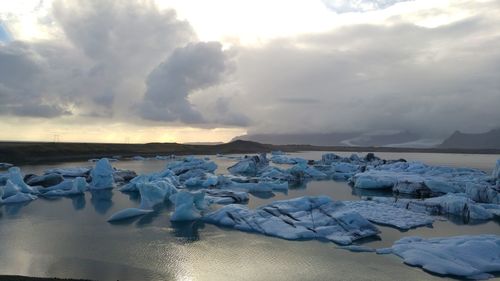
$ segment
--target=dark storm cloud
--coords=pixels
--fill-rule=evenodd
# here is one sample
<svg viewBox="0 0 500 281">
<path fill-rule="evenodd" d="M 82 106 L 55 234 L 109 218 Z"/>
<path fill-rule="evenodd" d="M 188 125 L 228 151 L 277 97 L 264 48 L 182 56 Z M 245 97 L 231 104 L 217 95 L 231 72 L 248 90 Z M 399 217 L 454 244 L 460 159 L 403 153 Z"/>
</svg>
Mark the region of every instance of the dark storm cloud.
<svg viewBox="0 0 500 281">
<path fill-rule="evenodd" d="M 305 132 L 409 130 L 427 135 L 445 135 L 457 129 L 468 131 L 483 131 L 500 126 L 500 112 L 497 108 L 500 103 L 500 49 L 492 47 L 500 45 L 500 35 L 497 29 L 498 19 L 483 19 L 478 17 L 435 28 L 425 28 L 402 22 L 388 26 L 374 25 L 360 25 L 347 27 L 326 33 L 306 36 L 292 40 L 278 40 L 258 49 L 239 48 L 238 73 L 241 85 L 252 94 L 245 95 L 241 104 L 252 104 L 244 110 L 253 120 L 252 132 Z M 290 103 L 289 100 L 300 100 L 304 98 L 321 101 L 317 103 Z M 280 96 L 276 103 L 269 103 L 269 96 Z"/>
<path fill-rule="evenodd" d="M 177 49 L 149 75 L 146 83 L 147 87 L 143 102 L 140 107 L 141 114 L 143 118 L 156 121 L 168 121 L 172 122 L 177 121 L 188 124 L 205 123 L 207 122 L 188 100 L 189 94 L 193 91 L 202 89 L 216 84 L 220 82 L 224 73 L 227 68 L 227 56 L 222 50 L 222 44 L 215 42 L 211 42 L 205 43 L 201 42 L 191 44 Z"/>
</svg>

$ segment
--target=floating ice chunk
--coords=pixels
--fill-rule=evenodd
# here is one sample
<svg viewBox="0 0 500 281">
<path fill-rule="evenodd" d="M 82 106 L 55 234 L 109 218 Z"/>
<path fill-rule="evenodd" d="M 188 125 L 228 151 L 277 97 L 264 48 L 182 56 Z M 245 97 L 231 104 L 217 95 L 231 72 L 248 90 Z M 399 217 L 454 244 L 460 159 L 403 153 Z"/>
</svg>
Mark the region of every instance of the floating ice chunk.
<svg viewBox="0 0 500 281">
<path fill-rule="evenodd" d="M 204 198 L 205 194 L 204 192 L 193 192 L 181 191 L 177 193 L 170 196 L 170 201 L 175 204 L 175 210 L 169 219 L 172 221 L 188 221 L 197 219 L 201 217 L 200 210 L 207 208 L 207 206 Z"/>
<path fill-rule="evenodd" d="M 364 246 L 358 245 L 349 245 L 345 246 L 340 246 L 337 248 L 342 249 L 348 250 L 352 252 L 375 252 L 376 250 L 372 248 Z"/>
<path fill-rule="evenodd" d="M 155 206 L 162 203 L 172 195 L 178 192 L 175 186 L 173 186 L 170 182 L 161 180 L 151 182 L 143 183 L 138 183 L 138 189 L 140 193 L 141 197 L 141 201 L 140 208 L 145 209 L 151 209 Z"/>
<path fill-rule="evenodd" d="M 292 164 L 303 163 L 307 163 L 307 160 L 303 159 L 304 158 L 293 157 L 289 157 L 285 155 L 272 155 L 272 156 L 270 159 L 273 163 L 278 164 Z"/>
<path fill-rule="evenodd" d="M 89 173 L 91 169 L 92 168 L 84 167 L 76 167 L 72 168 L 54 168 L 45 170 L 44 174 L 47 174 L 56 173 L 61 175 L 66 178 L 69 177 L 69 178 L 80 177 L 86 177 Z"/>
<path fill-rule="evenodd" d="M 153 212 L 153 210 L 147 210 L 136 208 L 129 208 L 122 210 L 115 213 L 111 216 L 109 217 L 107 221 L 110 222 L 118 221 L 130 218 L 144 215 Z"/>
<path fill-rule="evenodd" d="M 38 194 L 38 190 L 30 186 L 25 183 L 21 174 L 21 171 L 19 167 L 12 167 L 8 169 L 9 176 L 9 180 L 15 185 L 19 188 L 20 192 L 34 194 Z"/>
<path fill-rule="evenodd" d="M 232 166 L 228 168 L 229 172 L 233 174 L 238 175 L 256 176 L 264 169 L 270 164 L 267 159 L 265 153 L 253 156 L 245 156 L 245 158 L 241 160 Z"/>
<path fill-rule="evenodd" d="M 360 173 L 356 174 L 352 179 L 354 183 L 354 187 L 364 189 L 391 189 L 397 182 L 397 174 L 390 172 L 384 173 L 386 172 L 379 172 L 367 171 L 369 172 Z"/>
<path fill-rule="evenodd" d="M 5 198 L 13 196 L 19 193 L 20 193 L 20 188 L 16 185 L 10 180 L 7 180 L 6 185 L 4 186 L 0 186 L 2 197 L 2 198 L 6 199 Z"/>
<path fill-rule="evenodd" d="M 118 170 L 114 170 L 113 175 L 114 181 L 117 183 L 124 183 L 128 182 L 137 176 L 136 172 L 131 170 L 120 170 L 116 169 Z"/>
<path fill-rule="evenodd" d="M 277 167 L 271 166 L 267 166 L 267 167 L 263 169 L 260 173 L 260 177 L 264 179 L 268 179 L 286 181 L 294 181 L 295 177 L 288 172 Z"/>
<path fill-rule="evenodd" d="M 430 198 L 424 200 L 412 199 L 402 199 L 383 197 L 374 197 L 370 199 L 374 201 L 391 204 L 396 207 L 403 208 L 416 212 L 425 213 L 431 215 L 451 215 L 460 217 L 466 220 L 472 219 L 479 220 L 485 220 L 490 219 L 494 216 L 490 211 L 470 199 L 464 194 L 459 193 L 457 194 L 449 194 L 438 197 Z"/>
<path fill-rule="evenodd" d="M 487 203 L 500 204 L 500 187 L 486 186 L 488 185 L 480 184 L 469 183 L 466 185 L 465 192 L 468 197 L 477 202 L 483 203 Z"/>
<path fill-rule="evenodd" d="M 209 161 L 191 156 L 186 158 L 182 161 L 177 161 L 171 162 L 167 164 L 166 168 L 171 170 L 174 174 L 178 176 L 183 174 L 191 170 L 195 170 L 196 169 L 201 170 L 206 173 L 213 173 L 217 169 L 217 165 L 213 161 Z"/>
<path fill-rule="evenodd" d="M 358 165 L 352 164 L 350 163 L 340 162 L 338 163 L 332 163 L 331 166 L 334 172 L 341 173 L 353 173 L 359 170 L 360 166 Z"/>
<path fill-rule="evenodd" d="M 387 204 L 370 201 L 342 201 L 346 205 L 346 209 L 355 211 L 362 215 L 365 218 L 374 223 L 392 226 L 400 229 L 405 230 L 422 226 L 430 226 L 434 222 L 433 218 L 425 214 L 414 212 Z"/>
<path fill-rule="evenodd" d="M 64 180 L 63 176 L 57 173 L 48 173 L 50 174 L 45 174 L 41 176 L 34 175 L 30 177 L 26 180 L 26 183 L 31 186 L 39 186 L 48 187 L 56 185 L 60 183 Z"/>
<path fill-rule="evenodd" d="M 302 181 L 305 179 L 324 179 L 328 177 L 326 174 L 305 163 L 300 163 L 295 165 L 287 171 L 298 181 Z"/>
<path fill-rule="evenodd" d="M 244 231 L 256 232 L 286 239 L 310 239 L 325 238 L 331 241 L 344 245 L 350 244 L 355 240 L 374 235 L 380 232 L 376 227 L 356 212 L 342 210 L 346 206 L 341 202 L 332 200 L 325 196 L 317 197 L 303 197 L 275 202 L 252 210 L 240 205 L 231 204 L 202 217 L 205 222 L 231 227 Z"/>
<path fill-rule="evenodd" d="M 91 189 L 106 189 L 114 187 L 115 183 L 113 175 L 114 171 L 107 158 L 101 158 L 96 164 L 94 168 L 90 172 L 92 179 L 90 186 Z"/>
<path fill-rule="evenodd" d="M 246 203 L 249 199 L 249 194 L 246 192 L 241 192 L 229 190 L 209 189 L 207 189 L 203 191 L 206 193 L 205 198 L 211 203 L 221 204 L 242 203 Z"/>
<path fill-rule="evenodd" d="M 4 199 L 2 199 L 0 203 L 7 204 L 17 203 L 21 203 L 25 202 L 32 201 L 38 198 L 36 195 L 34 195 L 27 193 L 22 193 L 20 192 L 16 194 L 8 197 Z"/>
<path fill-rule="evenodd" d="M 78 177 L 73 180 L 66 180 L 62 183 L 58 185 L 52 187 L 46 189 L 41 189 L 44 191 L 43 194 L 45 196 L 65 196 L 83 194 L 86 188 L 87 188 L 87 184 L 85 178 L 81 177 Z"/>
<path fill-rule="evenodd" d="M 450 275 L 474 279 L 482 279 L 494 277 L 488 272 L 496 272 L 500 271 L 500 236 L 494 235 L 466 235 L 462 236 L 424 239 L 420 237 L 406 237 L 399 240 L 390 248 L 390 251 L 404 260 L 405 264 L 413 266 L 418 266 L 430 272 L 442 275 Z"/>
<path fill-rule="evenodd" d="M 322 164 L 327 165 L 331 165 L 332 163 L 340 161 L 342 158 L 339 156 L 333 153 L 327 153 L 322 155 L 322 159 L 321 160 Z"/>
</svg>

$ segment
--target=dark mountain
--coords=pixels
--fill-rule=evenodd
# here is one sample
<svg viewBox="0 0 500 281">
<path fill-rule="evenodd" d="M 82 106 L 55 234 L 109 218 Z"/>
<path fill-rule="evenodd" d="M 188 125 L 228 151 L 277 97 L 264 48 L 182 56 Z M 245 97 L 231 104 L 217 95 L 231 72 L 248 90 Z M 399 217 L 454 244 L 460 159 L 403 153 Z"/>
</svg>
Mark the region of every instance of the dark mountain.
<svg viewBox="0 0 500 281">
<path fill-rule="evenodd" d="M 500 128 L 498 129 L 490 130 L 489 132 L 476 134 L 470 133 L 463 133 L 459 131 L 455 131 L 451 136 L 444 140 L 444 142 L 437 147 L 444 148 L 455 148 L 478 149 L 500 149 Z"/>
<path fill-rule="evenodd" d="M 418 140 L 419 136 L 407 131 L 406 131 L 389 134 L 369 134 L 371 135 L 360 133 L 323 133 L 287 134 L 252 134 L 235 137 L 233 140 L 246 140 L 277 145 L 294 144 L 304 144 L 320 146 L 384 146 L 392 144 L 399 144 Z"/>
</svg>

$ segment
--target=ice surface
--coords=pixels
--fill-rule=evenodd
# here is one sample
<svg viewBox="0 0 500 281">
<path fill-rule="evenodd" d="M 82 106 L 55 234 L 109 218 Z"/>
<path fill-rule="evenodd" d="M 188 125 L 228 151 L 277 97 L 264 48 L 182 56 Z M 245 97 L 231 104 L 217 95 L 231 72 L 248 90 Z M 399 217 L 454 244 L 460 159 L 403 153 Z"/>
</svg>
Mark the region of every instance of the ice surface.
<svg viewBox="0 0 500 281">
<path fill-rule="evenodd" d="M 130 192 L 131 191 L 139 191 L 138 184 L 143 183 L 147 183 L 159 180 L 168 182 L 176 187 L 180 185 L 178 178 L 170 169 L 166 169 L 162 171 L 149 174 L 139 175 L 134 178 L 127 184 L 120 188 L 120 191 Z"/>
<path fill-rule="evenodd" d="M 256 232 L 291 240 L 302 239 L 315 239 L 324 238 L 343 245 L 351 244 L 355 240 L 375 235 L 380 232 L 376 227 L 356 212 L 343 210 L 345 206 L 341 201 L 332 201 L 329 197 L 320 196 L 318 197 L 303 197 L 287 200 L 277 201 L 253 210 L 241 205 L 231 204 L 204 216 L 203 220 L 210 223 L 231 227 L 244 231 Z"/>
<path fill-rule="evenodd" d="M 406 230 L 422 226 L 430 226 L 434 222 L 433 218 L 428 215 L 411 211 L 406 209 L 400 208 L 387 204 L 370 201 L 343 201 L 343 202 L 348 210 L 354 210 L 370 221 L 377 224 L 393 226 L 399 229 Z"/>
<path fill-rule="evenodd" d="M 202 173 L 213 173 L 217 169 L 217 165 L 212 161 L 208 161 L 204 159 L 197 158 L 193 156 L 185 157 L 182 161 L 175 161 L 167 164 L 166 168 L 171 170 L 174 174 L 181 177 L 184 174 L 192 170 L 199 170 L 204 172 Z M 190 177 L 186 177 L 183 179 L 187 179 Z"/>
<path fill-rule="evenodd" d="M 500 204 L 500 186 L 490 186 L 479 184 L 470 183 L 466 185 L 465 192 L 469 198 L 477 202 L 483 203 L 487 203 Z"/>
<path fill-rule="evenodd" d="M 95 167 L 91 170 L 90 174 L 92 179 L 90 186 L 91 189 L 104 189 L 113 188 L 115 185 L 115 183 L 113 175 L 114 171 L 112 167 L 107 158 L 103 158 L 96 162 Z"/>
<path fill-rule="evenodd" d="M 205 193 L 201 191 L 202 192 L 195 192 L 181 191 L 177 193 L 170 196 L 170 201 L 175 204 L 175 210 L 172 214 L 170 218 L 171 221 L 188 221 L 197 219 L 201 217 L 200 211 L 205 209 L 208 207 L 204 197 L 205 197 Z"/>
<path fill-rule="evenodd" d="M 57 173 L 48 173 L 50 174 L 45 174 L 40 176 L 34 175 L 33 175 L 28 178 L 27 177 L 26 183 L 31 186 L 38 186 L 49 187 L 58 184 L 64 180 L 63 176 Z"/>
<path fill-rule="evenodd" d="M 324 173 L 311 166 L 306 164 L 307 163 L 298 163 L 292 167 L 286 172 L 289 172 L 293 177 L 294 175 L 295 181 L 299 182 L 308 179 L 326 179 L 328 176 Z"/>
<path fill-rule="evenodd" d="M 87 183 L 84 177 L 78 177 L 72 180 L 66 180 L 59 184 L 55 186 L 43 189 L 40 189 L 43 193 L 44 196 L 65 196 L 83 194 L 87 187 Z"/>
<path fill-rule="evenodd" d="M 148 210 L 136 208 L 128 208 L 117 212 L 110 216 L 107 221 L 110 222 L 118 221 L 130 218 L 144 215 L 153 212 L 153 210 Z"/>
<path fill-rule="evenodd" d="M 437 274 L 458 276 L 473 279 L 481 279 L 493 277 L 489 272 L 496 272 L 500 271 L 500 236 L 494 235 L 468 235 L 462 236 L 426 239 L 419 237 L 406 237 L 399 240 L 388 250 L 379 252 L 391 252 L 402 258 L 406 264 L 413 266 L 419 266 L 426 270 Z"/>
</svg>

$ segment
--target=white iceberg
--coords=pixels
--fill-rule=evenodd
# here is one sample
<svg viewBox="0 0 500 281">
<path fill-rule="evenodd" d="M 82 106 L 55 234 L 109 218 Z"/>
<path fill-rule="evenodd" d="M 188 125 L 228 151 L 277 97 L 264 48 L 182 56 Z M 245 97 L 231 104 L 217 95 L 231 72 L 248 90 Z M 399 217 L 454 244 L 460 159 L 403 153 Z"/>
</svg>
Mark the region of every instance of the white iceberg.
<svg viewBox="0 0 500 281">
<path fill-rule="evenodd" d="M 104 189 L 113 188 L 115 185 L 113 174 L 114 172 L 113 168 L 109 162 L 108 158 L 103 158 L 96 162 L 95 167 L 91 170 L 90 174 L 92 179 L 90 186 L 91 189 Z"/>
<path fill-rule="evenodd" d="M 378 234 L 378 229 L 357 212 L 342 210 L 345 206 L 341 201 L 332 201 L 329 197 L 321 196 L 317 197 L 303 197 L 287 200 L 277 201 L 253 210 L 241 205 L 231 204 L 202 217 L 205 222 L 231 227 L 244 231 L 256 232 L 291 240 L 302 239 L 315 239 L 324 238 L 339 244 L 346 245 L 356 240 Z"/>
<path fill-rule="evenodd" d="M 483 279 L 495 277 L 488 272 L 500 272 L 500 236 L 496 235 L 465 235 L 463 236 L 437 238 L 405 237 L 395 242 L 391 248 L 377 251 L 379 253 L 392 253 L 402 258 L 405 264 L 413 266 L 418 266 L 430 272 L 442 275 L 449 275 L 468 278 L 469 279 Z"/>
<path fill-rule="evenodd" d="M 389 204 L 380 203 L 371 201 L 343 201 L 343 202 L 348 210 L 354 210 L 370 221 L 377 224 L 393 226 L 399 229 L 406 230 L 422 226 L 431 226 L 434 220 L 433 218 L 426 214 L 414 212 L 406 209 L 398 208 Z"/>
<path fill-rule="evenodd" d="M 113 222 L 122 220 L 130 218 L 144 215 L 153 212 L 153 210 L 148 210 L 136 208 L 128 208 L 117 212 L 110 216 L 107 221 L 109 222 Z"/>
</svg>

